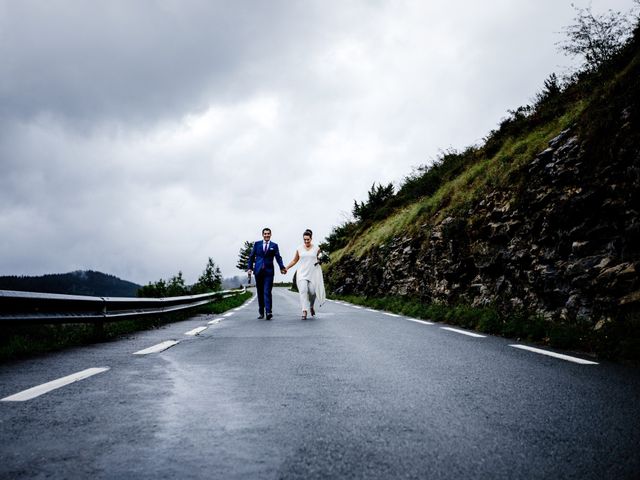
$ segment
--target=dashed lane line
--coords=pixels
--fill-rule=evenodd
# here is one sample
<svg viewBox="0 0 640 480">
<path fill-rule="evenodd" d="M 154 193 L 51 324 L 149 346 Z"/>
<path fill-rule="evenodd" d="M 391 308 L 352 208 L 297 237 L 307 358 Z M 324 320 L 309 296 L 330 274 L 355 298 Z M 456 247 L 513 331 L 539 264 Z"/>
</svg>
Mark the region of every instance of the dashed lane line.
<svg viewBox="0 0 640 480">
<path fill-rule="evenodd" d="M 511 347 L 520 349 L 556 358 L 575 363 L 579 364 L 588 365 L 598 365 L 598 363 L 580 358 L 558 353 L 518 344 L 511 345 Z"/>
<path fill-rule="evenodd" d="M 426 320 L 415 319 L 406 317 L 405 318 L 404 316 L 405 320 L 421 324 L 426 325 L 434 325 L 434 323 Z"/>
<path fill-rule="evenodd" d="M 94 375 L 108 371 L 111 367 L 99 367 L 95 368 L 91 368 L 54 380 L 31 388 L 7 397 L 0 399 L 0 401 L 10 402 L 17 401 L 27 401 L 49 392 L 67 385 L 90 377 Z"/>
<path fill-rule="evenodd" d="M 145 349 L 134 352 L 134 355 L 145 355 L 162 352 L 163 351 L 179 343 L 179 341 L 169 340 Z"/>
<path fill-rule="evenodd" d="M 220 323 L 223 319 L 223 317 L 218 317 L 208 322 L 208 325 L 212 325 Z"/>
<path fill-rule="evenodd" d="M 448 327 L 439 327 L 442 329 L 446 330 L 476 338 L 485 338 L 486 336 L 471 332 L 454 328 Z"/>
<path fill-rule="evenodd" d="M 223 315 L 221 316 L 225 317 L 229 317 L 232 316 L 235 312 L 230 312 L 226 313 Z"/>
<path fill-rule="evenodd" d="M 402 316 L 395 314 L 387 312 L 381 312 L 385 315 L 398 318 Z"/>
<path fill-rule="evenodd" d="M 198 334 L 207 329 L 207 327 L 205 326 L 201 326 L 187 332 L 185 332 L 185 335 L 194 336 L 198 335 Z"/>
</svg>

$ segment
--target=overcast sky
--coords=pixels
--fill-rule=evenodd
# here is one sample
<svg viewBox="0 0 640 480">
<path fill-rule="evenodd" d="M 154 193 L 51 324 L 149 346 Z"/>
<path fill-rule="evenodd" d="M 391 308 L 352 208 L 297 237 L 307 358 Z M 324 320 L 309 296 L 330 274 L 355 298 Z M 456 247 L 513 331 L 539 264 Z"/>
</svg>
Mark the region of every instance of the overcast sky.
<svg viewBox="0 0 640 480">
<path fill-rule="evenodd" d="M 0 275 L 16 274 L 35 275 L 90 268 L 143 284 L 183 271 L 187 283 L 194 283 L 211 256 L 227 277 L 242 273 L 234 268 L 243 241 L 260 239 L 262 226 L 270 226 L 286 263 L 291 259 L 305 229 L 313 229 L 317 243 L 350 214 L 354 199 L 363 200 L 373 181 L 398 184 L 416 166 L 430 162 L 443 150 L 479 143 L 510 109 L 529 103 L 551 72 L 563 73 L 572 62 L 556 50 L 562 29 L 576 16 L 570 0 L 314 1 L 111 0 L 107 1 L 0 0 Z M 593 12 L 631 8 L 633 0 L 592 0 Z M 573 0 L 580 7 L 590 2 Z"/>
</svg>

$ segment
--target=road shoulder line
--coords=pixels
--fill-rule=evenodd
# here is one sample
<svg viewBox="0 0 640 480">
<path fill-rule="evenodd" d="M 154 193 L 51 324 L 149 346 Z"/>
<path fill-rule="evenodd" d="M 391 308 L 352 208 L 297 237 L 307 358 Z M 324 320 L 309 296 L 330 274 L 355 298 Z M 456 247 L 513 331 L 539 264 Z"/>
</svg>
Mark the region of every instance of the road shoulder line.
<svg viewBox="0 0 640 480">
<path fill-rule="evenodd" d="M 486 338 L 486 336 L 471 332 L 463 330 L 450 327 L 439 327 L 442 329 L 461 334 L 476 338 Z"/>
<path fill-rule="evenodd" d="M 585 365 L 598 365 L 599 363 L 571 356 L 550 351 L 518 344 L 512 344 L 508 346 L 515 348 L 524 350 L 556 358 L 575 363 Z"/>
</svg>

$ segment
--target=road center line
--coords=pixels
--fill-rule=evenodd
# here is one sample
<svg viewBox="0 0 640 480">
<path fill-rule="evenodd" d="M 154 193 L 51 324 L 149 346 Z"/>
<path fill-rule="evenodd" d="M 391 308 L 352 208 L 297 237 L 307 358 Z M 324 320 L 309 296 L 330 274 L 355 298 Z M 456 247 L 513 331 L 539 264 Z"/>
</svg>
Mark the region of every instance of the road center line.
<svg viewBox="0 0 640 480">
<path fill-rule="evenodd" d="M 161 352 L 179 343 L 179 341 L 169 340 L 145 349 L 135 352 L 134 351 L 134 355 L 144 355 Z"/>
<path fill-rule="evenodd" d="M 206 325 L 201 327 L 198 327 L 192 330 L 185 333 L 185 335 L 188 335 L 193 336 L 197 335 L 203 331 L 207 329 Z"/>
<path fill-rule="evenodd" d="M 465 335 L 477 338 L 485 338 L 485 336 L 483 335 L 478 334 L 462 330 L 449 327 L 439 327 L 442 329 L 446 330 Z"/>
<path fill-rule="evenodd" d="M 67 385 L 90 377 L 94 375 L 108 371 L 111 367 L 100 367 L 96 368 L 90 368 L 40 385 L 1 399 L 0 401 L 27 401 L 49 392 Z"/>
<path fill-rule="evenodd" d="M 580 364 L 589 365 L 598 365 L 598 363 L 591 361 L 558 353 L 540 349 L 523 345 L 513 344 L 511 347 L 529 351 L 540 354 Z"/>
<path fill-rule="evenodd" d="M 405 317 L 405 320 L 421 324 L 426 325 L 434 325 L 434 323 L 429 321 L 416 319 L 410 318 Z"/>
</svg>

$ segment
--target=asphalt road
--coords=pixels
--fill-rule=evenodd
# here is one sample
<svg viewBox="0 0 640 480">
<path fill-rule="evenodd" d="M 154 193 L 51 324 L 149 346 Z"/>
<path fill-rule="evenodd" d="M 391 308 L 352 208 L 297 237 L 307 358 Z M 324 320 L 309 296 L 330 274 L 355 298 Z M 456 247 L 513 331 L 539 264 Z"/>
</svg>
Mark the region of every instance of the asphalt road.
<svg viewBox="0 0 640 480">
<path fill-rule="evenodd" d="M 584 365 L 512 347 L 514 341 L 490 336 L 476 337 L 409 319 L 328 301 L 314 320 L 300 320 L 297 294 L 275 288 L 273 321 L 257 320 L 257 301 L 225 317 L 203 316 L 105 343 L 0 365 L 0 478 L 98 478 L 155 479 L 312 478 L 545 479 L 640 479 L 640 371 L 608 362 Z M 86 369 L 102 367 L 106 370 L 27 400 L 15 394 Z M 133 354 L 169 339 L 180 343 L 159 353 Z M 201 325 L 209 327 L 197 335 L 184 335 Z"/>
</svg>

